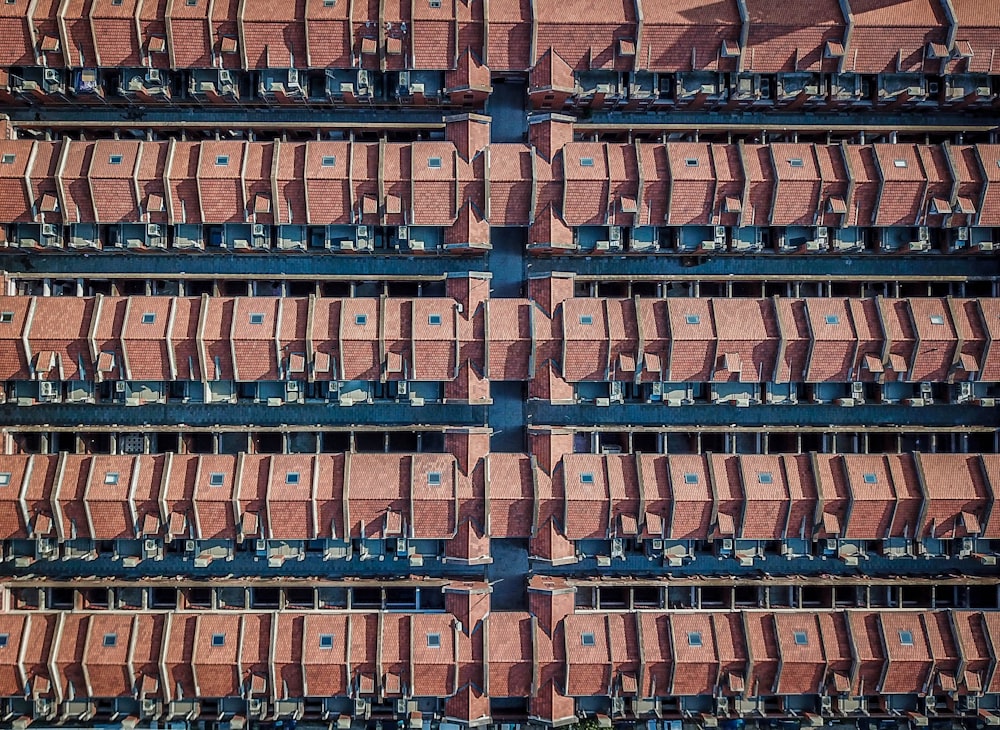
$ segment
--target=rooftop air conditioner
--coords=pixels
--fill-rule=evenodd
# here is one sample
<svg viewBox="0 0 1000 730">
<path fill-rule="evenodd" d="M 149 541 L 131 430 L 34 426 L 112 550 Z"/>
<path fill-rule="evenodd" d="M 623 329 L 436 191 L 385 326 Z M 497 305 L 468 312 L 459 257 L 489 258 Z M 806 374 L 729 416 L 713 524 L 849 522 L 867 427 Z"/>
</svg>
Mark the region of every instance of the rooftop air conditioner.
<svg viewBox="0 0 1000 730">
<path fill-rule="evenodd" d="M 613 558 L 624 558 L 623 542 L 622 538 L 613 538 L 611 542 L 611 554 Z"/>
<path fill-rule="evenodd" d="M 264 224 L 258 223 L 253 224 L 253 235 L 261 237 L 265 236 L 265 228 Z"/>
<path fill-rule="evenodd" d="M 400 395 L 408 395 L 408 381 L 402 380 L 397 382 L 397 393 Z"/>
<path fill-rule="evenodd" d="M 661 398 L 663 393 L 663 383 L 658 381 L 652 383 L 652 396 L 655 398 Z"/>
<path fill-rule="evenodd" d="M 408 226 L 401 226 L 398 228 L 397 235 L 398 239 L 402 241 L 404 240 L 408 240 L 409 236 Z"/>
<path fill-rule="evenodd" d="M 833 705 L 832 698 L 826 695 L 822 695 L 820 699 L 821 709 L 821 714 L 832 714 L 833 710 Z"/>
<path fill-rule="evenodd" d="M 613 715 L 623 715 L 625 712 L 625 702 L 624 698 L 620 697 L 611 697 L 611 711 Z"/>
<path fill-rule="evenodd" d="M 609 240 L 612 242 L 621 242 L 621 226 L 609 226 Z"/>
<path fill-rule="evenodd" d="M 147 716 L 155 715 L 159 714 L 158 701 L 154 698 L 145 698 L 142 702 L 142 715 Z"/>
<path fill-rule="evenodd" d="M 959 397 L 960 401 L 969 400 L 972 396 L 972 383 L 967 382 L 963 382 L 959 384 Z"/>
<path fill-rule="evenodd" d="M 829 231 L 827 226 L 821 226 L 816 228 L 816 233 L 817 239 L 821 241 L 826 241 L 829 237 Z"/>
<path fill-rule="evenodd" d="M 45 398 L 49 398 L 55 395 L 55 388 L 53 383 L 49 381 L 41 381 L 40 386 L 40 393 L 41 397 Z"/>
<path fill-rule="evenodd" d="M 655 551 L 663 551 L 663 539 L 652 539 L 652 549 Z"/>
<path fill-rule="evenodd" d="M 44 75 L 44 81 L 59 81 L 59 71 L 56 69 L 46 69 Z"/>
<path fill-rule="evenodd" d="M 368 708 L 368 703 L 366 699 L 362 698 L 355 698 L 354 701 L 353 714 L 356 716 L 362 716 L 366 715 Z"/>
<path fill-rule="evenodd" d="M 968 241 L 970 237 L 970 232 L 968 226 L 960 226 L 957 230 L 957 240 L 962 241 Z"/>
<path fill-rule="evenodd" d="M 148 553 L 155 553 L 158 549 L 158 544 L 157 540 L 147 538 L 144 542 L 144 550 Z"/>
<path fill-rule="evenodd" d="M 161 83 L 161 73 L 159 69 L 151 69 L 147 71 L 146 77 L 146 81 L 150 83 L 154 83 L 158 84 Z"/>
<path fill-rule="evenodd" d="M 863 398 L 864 392 L 864 386 L 862 382 L 852 382 L 851 387 L 851 391 L 852 397 L 859 400 Z"/>
<path fill-rule="evenodd" d="M 730 538 L 726 538 L 722 540 L 722 549 L 730 551 L 733 550 L 734 544 L 734 540 Z"/>
<path fill-rule="evenodd" d="M 160 225 L 156 224 L 148 224 L 146 228 L 146 233 L 147 237 L 152 238 L 159 238 L 161 235 L 161 229 Z"/>
<path fill-rule="evenodd" d="M 929 241 L 929 231 L 928 227 L 924 226 L 920 226 L 918 229 L 918 240 L 922 242 Z"/>
<path fill-rule="evenodd" d="M 299 74 L 297 69 L 288 69 L 288 87 L 299 87 Z"/>
<path fill-rule="evenodd" d="M 357 237 L 360 239 L 366 239 L 371 238 L 371 226 L 358 226 L 357 231 Z"/>
<path fill-rule="evenodd" d="M 219 70 L 219 80 L 220 84 L 225 85 L 232 84 L 232 76 L 230 70 Z"/>
<path fill-rule="evenodd" d="M 974 550 L 974 540 L 971 538 L 965 537 L 967 538 L 962 538 L 962 542 L 960 552 L 961 557 L 966 557 L 972 554 Z"/>
<path fill-rule="evenodd" d="M 285 387 L 286 393 L 297 393 L 299 390 L 299 383 L 293 380 L 286 382 Z"/>
<path fill-rule="evenodd" d="M 46 223 L 41 225 L 41 235 L 44 237 L 54 237 L 58 236 L 56 224 Z"/>
<path fill-rule="evenodd" d="M 715 226 L 714 239 L 717 244 L 724 244 L 726 236 L 726 230 L 724 226 Z"/>
<path fill-rule="evenodd" d="M 255 552 L 263 552 L 267 550 L 267 544 L 266 540 L 262 539 L 256 539 L 254 544 Z"/>
<path fill-rule="evenodd" d="M 115 389 L 114 387 L 116 393 L 124 393 L 126 390 L 126 385 L 125 381 L 116 381 L 115 384 Z"/>
<path fill-rule="evenodd" d="M 404 699 L 396 699 L 396 713 L 401 715 L 406 714 L 407 710 L 407 701 Z"/>
</svg>

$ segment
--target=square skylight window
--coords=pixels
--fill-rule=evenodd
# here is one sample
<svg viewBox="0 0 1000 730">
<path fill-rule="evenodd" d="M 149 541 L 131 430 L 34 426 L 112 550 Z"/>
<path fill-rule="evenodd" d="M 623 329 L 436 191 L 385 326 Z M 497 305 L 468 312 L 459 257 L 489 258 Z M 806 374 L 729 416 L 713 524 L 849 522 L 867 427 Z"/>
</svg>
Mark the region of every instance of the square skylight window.
<svg viewBox="0 0 1000 730">
<path fill-rule="evenodd" d="M 802 646 L 808 645 L 808 635 L 806 631 L 795 631 L 793 634 L 794 643 L 797 645 Z"/>
<path fill-rule="evenodd" d="M 105 474 L 104 483 L 107 485 L 117 485 L 119 482 L 119 473 L 115 472 L 108 472 Z"/>
<path fill-rule="evenodd" d="M 804 167 L 804 161 L 800 158 L 793 158 L 788 161 L 790 166 L 796 168 L 800 168 Z"/>
<path fill-rule="evenodd" d="M 692 647 L 700 647 L 703 645 L 701 632 L 697 631 L 692 631 L 687 633 L 687 637 L 688 645 Z"/>
<path fill-rule="evenodd" d="M 426 637 L 427 648 L 440 648 L 441 644 L 441 638 L 439 633 L 428 633 Z"/>
<path fill-rule="evenodd" d="M 440 486 L 442 482 L 442 476 L 441 472 L 433 471 L 427 473 L 427 481 L 428 485 L 433 486 Z"/>
<path fill-rule="evenodd" d="M 2 472 L 0 475 L 0 487 L 5 487 L 10 485 L 12 475 L 8 472 Z"/>
<path fill-rule="evenodd" d="M 825 320 L 826 324 L 831 325 L 836 325 L 840 323 L 839 316 L 834 314 L 830 314 L 825 316 Z"/>
<path fill-rule="evenodd" d="M 285 482 L 290 485 L 298 485 L 300 482 L 300 476 L 299 472 L 287 472 Z"/>
<path fill-rule="evenodd" d="M 355 314 L 355 324 L 360 326 L 367 325 L 367 314 Z"/>
<path fill-rule="evenodd" d="M 583 167 L 594 167 L 594 159 L 591 157 L 581 157 L 580 160 L 580 165 Z"/>
<path fill-rule="evenodd" d="M 684 473 L 683 479 L 685 484 L 697 484 L 699 481 L 698 475 L 694 473 Z"/>
<path fill-rule="evenodd" d="M 440 326 L 442 323 L 442 316 L 439 314 L 428 314 L 428 324 L 432 326 Z"/>
<path fill-rule="evenodd" d="M 863 476 L 863 482 L 867 484 L 876 484 L 878 480 L 876 474 L 872 473 L 865 473 Z"/>
<path fill-rule="evenodd" d="M 211 636 L 211 645 L 214 647 L 223 647 L 225 644 L 225 634 L 220 633 L 216 633 Z"/>
<path fill-rule="evenodd" d="M 684 162 L 686 167 L 699 167 L 699 160 L 695 158 L 686 158 Z"/>
<path fill-rule="evenodd" d="M 929 319 L 932 325 L 945 325 L 945 320 L 943 316 L 935 314 L 936 315 L 930 315 Z"/>
<path fill-rule="evenodd" d="M 907 161 L 903 159 L 896 159 L 892 162 L 896 168 L 907 168 L 908 166 Z"/>
<path fill-rule="evenodd" d="M 253 325 L 259 325 L 263 324 L 265 319 L 264 314 L 260 313 L 251 313 L 249 316 L 249 323 Z"/>
<path fill-rule="evenodd" d="M 440 8 L 441 6 L 441 0 L 429 0 L 429 7 L 432 8 Z"/>
<path fill-rule="evenodd" d="M 590 632 L 581 633 L 581 644 L 584 646 L 595 646 L 596 642 L 595 635 Z"/>
<path fill-rule="evenodd" d="M 219 487 L 223 486 L 225 479 L 224 473 L 218 472 L 212 472 L 209 476 L 209 485 L 215 487 Z"/>
<path fill-rule="evenodd" d="M 9 639 L 9 634 L 0 634 L 0 649 L 4 648 L 8 645 Z"/>
<path fill-rule="evenodd" d="M 220 155 L 216 157 L 215 164 L 217 166 L 228 166 L 229 162 L 229 155 Z"/>
<path fill-rule="evenodd" d="M 693 325 L 700 324 L 700 315 L 696 314 L 685 314 L 685 320 L 686 324 Z"/>
<path fill-rule="evenodd" d="M 321 634 L 319 637 L 319 648 L 324 649 L 333 649 L 333 640 L 334 638 L 332 634 Z"/>
<path fill-rule="evenodd" d="M 114 154 L 109 156 L 109 165 L 121 165 L 123 161 L 123 156 L 119 154 Z"/>
<path fill-rule="evenodd" d="M 13 322 L 14 312 L 2 312 L 0 315 L 0 324 L 7 324 Z"/>
<path fill-rule="evenodd" d="M 322 163 L 321 163 L 323 167 L 334 167 L 336 163 L 336 157 L 331 155 L 332 156 L 323 156 L 322 159 Z"/>
<path fill-rule="evenodd" d="M 336 0 L 324 0 L 324 7 L 335 7 L 336 3 Z"/>
<path fill-rule="evenodd" d="M 117 643 L 117 634 L 113 633 L 104 634 L 102 643 L 104 647 L 115 647 Z"/>
<path fill-rule="evenodd" d="M 773 484 L 773 476 L 771 472 L 758 472 L 758 480 L 760 484 Z"/>
<path fill-rule="evenodd" d="M 594 320 L 593 321 L 593 316 L 589 315 L 582 315 L 578 318 L 581 325 L 592 325 Z"/>
<path fill-rule="evenodd" d="M 899 630 L 899 641 L 902 646 L 914 646 L 914 638 L 912 632 L 904 629 L 905 630 Z"/>
<path fill-rule="evenodd" d="M 595 481 L 594 474 L 589 472 L 585 472 L 580 474 L 580 484 L 594 484 Z"/>
<path fill-rule="evenodd" d="M 186 5 L 189 6 L 196 6 L 197 4 L 197 0 L 186 0 Z"/>
<path fill-rule="evenodd" d="M 437 156 L 428 158 L 427 163 L 428 167 L 432 169 L 440 169 L 442 166 L 442 158 Z"/>
<path fill-rule="evenodd" d="M 0 158 L 0 162 L 3 164 L 13 164 L 16 159 L 16 155 L 8 153 L 2 155 L 2 158 Z"/>
<path fill-rule="evenodd" d="M 142 324 L 151 324 L 155 323 L 156 316 L 155 313 L 144 313 L 142 316 Z"/>
</svg>

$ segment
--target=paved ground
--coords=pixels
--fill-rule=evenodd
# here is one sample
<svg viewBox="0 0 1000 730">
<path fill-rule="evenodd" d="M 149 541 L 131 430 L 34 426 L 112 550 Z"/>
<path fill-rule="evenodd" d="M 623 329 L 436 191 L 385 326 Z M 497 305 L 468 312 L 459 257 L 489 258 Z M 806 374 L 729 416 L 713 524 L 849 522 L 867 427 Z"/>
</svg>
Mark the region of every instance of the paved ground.
<svg viewBox="0 0 1000 730">
<path fill-rule="evenodd" d="M 522 142 L 527 134 L 526 85 L 506 82 L 502 83 L 494 82 L 493 89 L 486 106 L 486 113 L 492 117 L 491 126 L 491 142 Z"/>
<path fill-rule="evenodd" d="M 729 405 L 701 404 L 673 407 L 657 403 L 631 403 L 605 407 L 593 405 L 564 406 L 530 400 L 527 410 L 533 424 L 592 426 L 606 425 L 637 426 L 661 426 L 665 425 L 720 426 L 724 425 L 766 427 L 770 425 L 804 426 L 865 425 L 872 426 L 904 425 L 913 427 L 1000 426 L 1000 412 L 995 408 L 979 408 L 962 405 L 937 404 L 918 408 L 901 405 L 867 405 L 848 407 L 827 404 L 759 405 L 744 407 Z"/>
<path fill-rule="evenodd" d="M 358 424 L 411 425 L 417 430 L 422 425 L 462 425 L 477 426 L 486 424 L 487 406 L 448 404 L 428 404 L 419 407 L 396 403 L 361 404 L 349 407 L 321 404 L 292 404 L 273 407 L 263 404 L 214 405 L 169 403 L 128 407 L 121 405 L 79 404 L 45 404 L 23 407 L 9 404 L 0 406 L 0 426 L 23 425 L 45 425 L 55 423 L 100 426 L 144 427 L 157 424 L 168 424 L 196 427 L 228 426 L 269 427 L 288 425 L 345 427 Z"/>
</svg>

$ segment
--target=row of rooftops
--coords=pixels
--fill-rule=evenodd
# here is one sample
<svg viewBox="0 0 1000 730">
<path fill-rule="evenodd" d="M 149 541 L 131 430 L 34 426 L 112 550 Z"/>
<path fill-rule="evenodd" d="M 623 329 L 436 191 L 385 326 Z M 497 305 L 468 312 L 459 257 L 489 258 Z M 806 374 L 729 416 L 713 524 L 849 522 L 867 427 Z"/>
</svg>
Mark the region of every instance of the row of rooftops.
<svg viewBox="0 0 1000 730">
<path fill-rule="evenodd" d="M 575 698 L 604 697 L 652 698 L 710 696 L 736 698 L 787 696 L 871 697 L 877 695 L 984 696 L 1000 692 L 1000 612 L 967 610 L 709 611 L 573 612 L 573 589 L 557 579 L 533 578 L 529 584 L 529 611 L 489 611 L 489 587 L 476 583 L 445 588 L 447 613 L 293 612 L 36 612 L 0 614 L 0 696 L 56 700 L 126 697 L 167 702 L 232 697 L 294 701 L 309 697 L 376 699 L 431 697 L 443 700 L 445 717 L 468 725 L 489 722 L 491 698 L 528 698 L 528 716 L 551 724 L 575 717 Z"/>
<path fill-rule="evenodd" d="M 488 242 L 489 226 L 530 226 L 529 243 L 535 246 L 565 247 L 573 242 L 572 228 L 582 226 L 926 226 L 931 227 L 1000 226 L 1000 145 L 833 144 L 778 143 L 770 144 L 574 142 L 569 118 L 541 118 L 529 128 L 530 143 L 490 143 L 488 118 L 467 114 L 448 121 L 445 140 L 407 143 L 332 141 L 291 142 L 98 140 L 84 141 L 0 140 L 0 223 L 94 223 L 443 226 L 464 241 Z"/>
<path fill-rule="evenodd" d="M 770 0 L 683 0 L 668 3 L 639 0 L 613 0 L 596 4 L 583 0 L 503 0 L 485 5 L 469 1 L 416 0 L 410 3 L 297 0 L 276 4 L 259 0 L 9 0 L 0 11 L 0 30 L 7 41 L 0 53 L 0 66 L 212 68 L 310 68 L 453 69 L 462 53 L 470 50 L 495 72 L 522 72 L 534 66 L 549 48 L 575 70 L 659 71 L 719 70 L 760 72 L 811 71 L 871 73 L 912 71 L 997 73 L 1000 9 L 994 0 L 908 0 L 888 4 L 879 0 L 814 0 L 801 8 Z"/>
<path fill-rule="evenodd" d="M 479 401 L 489 398 L 489 381 L 531 381 L 531 397 L 562 400 L 572 383 L 588 381 L 653 382 L 943 382 L 1000 380 L 1000 351 L 993 344 L 1000 330 L 1000 304 L 997 299 L 925 298 L 618 298 L 573 297 L 573 278 L 558 276 L 530 279 L 530 298 L 489 298 L 489 278 L 475 275 L 448 279 L 446 297 L 403 298 L 94 296 L 90 297 L 0 296 L 0 380 L 107 381 L 409 381 L 464 382 L 458 400 Z"/>
<path fill-rule="evenodd" d="M 332 540 L 408 538 L 448 541 L 447 554 L 472 563 L 490 558 L 490 538 L 531 538 L 531 554 L 549 562 L 573 557 L 575 540 L 623 538 L 679 540 L 888 539 L 1000 538 L 1000 514 L 993 506 L 1000 484 L 1000 456 L 989 454 L 849 454 L 693 455 L 572 453 L 572 435 L 536 436 L 536 454 L 488 452 L 488 436 L 456 438 L 454 453 L 363 453 L 260 455 L 132 455 L 25 454 L 0 456 L 0 539 L 124 540 L 148 538 L 212 540 Z"/>
</svg>

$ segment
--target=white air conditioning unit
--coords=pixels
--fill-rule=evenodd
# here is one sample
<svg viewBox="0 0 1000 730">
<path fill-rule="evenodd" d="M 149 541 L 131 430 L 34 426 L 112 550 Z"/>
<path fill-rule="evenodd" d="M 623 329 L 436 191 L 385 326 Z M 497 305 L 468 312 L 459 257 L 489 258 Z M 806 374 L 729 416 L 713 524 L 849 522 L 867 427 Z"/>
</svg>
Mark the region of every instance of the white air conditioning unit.
<svg viewBox="0 0 1000 730">
<path fill-rule="evenodd" d="M 404 699 L 396 699 L 396 713 L 400 715 L 406 714 L 407 710 L 407 701 Z"/>
<path fill-rule="evenodd" d="M 967 538 L 962 538 L 962 542 L 960 552 L 961 557 L 966 557 L 972 554 L 974 550 L 974 540 L 971 538 L 965 537 Z"/>
<path fill-rule="evenodd" d="M 114 389 L 116 393 L 126 393 L 126 381 L 116 381 Z"/>
<path fill-rule="evenodd" d="M 266 540 L 262 539 L 256 539 L 254 545 L 255 551 L 259 553 L 267 550 L 267 544 Z"/>
<path fill-rule="evenodd" d="M 972 398 L 972 383 L 967 382 L 963 382 L 959 384 L 959 399 L 963 401 Z"/>
<path fill-rule="evenodd" d="M 44 81 L 59 81 L 60 78 L 58 69 L 46 69 L 44 75 Z"/>
<path fill-rule="evenodd" d="M 262 714 L 263 704 L 261 699 L 257 698 L 252 698 L 247 701 L 248 707 L 248 713 L 252 716 L 259 716 Z"/>
<path fill-rule="evenodd" d="M 370 87 L 371 83 L 370 75 L 368 70 L 359 70 L 357 76 L 358 86 L 361 88 L 365 88 Z"/>
<path fill-rule="evenodd" d="M 611 542 L 611 556 L 614 558 L 624 558 L 623 542 L 622 538 L 613 538 Z"/>
<path fill-rule="evenodd" d="M 397 391 L 398 395 L 407 395 L 409 391 L 408 386 L 408 381 L 402 380 L 397 382 Z"/>
<path fill-rule="evenodd" d="M 159 714 L 159 709 L 157 700 L 154 698 L 146 698 L 142 700 L 142 714 L 147 717 Z"/>
<path fill-rule="evenodd" d="M 821 226 L 816 228 L 816 233 L 817 239 L 821 241 L 827 241 L 829 237 L 829 231 L 827 226 Z"/>
<path fill-rule="evenodd" d="M 219 80 L 220 84 L 225 85 L 232 84 L 232 76 L 230 70 L 219 70 Z"/>
<path fill-rule="evenodd" d="M 368 711 L 368 701 L 363 698 L 354 698 L 353 716 L 357 717 L 366 715 Z"/>
<path fill-rule="evenodd" d="M 147 237 L 152 238 L 158 238 L 162 235 L 160 225 L 156 224 L 148 224 L 146 228 L 146 233 Z"/>
<path fill-rule="evenodd" d="M 49 538 L 40 538 L 37 543 L 38 554 L 42 556 L 49 556 L 55 553 L 55 546 Z"/>
<path fill-rule="evenodd" d="M 157 540 L 153 539 L 146 539 L 144 542 L 144 549 L 146 553 L 153 553 L 157 552 L 158 548 L 158 544 Z"/>
<path fill-rule="evenodd" d="M 995 245 L 993 241 L 983 241 L 978 244 L 978 248 L 982 251 L 993 251 Z"/>
<path fill-rule="evenodd" d="M 624 698 L 620 697 L 611 697 L 611 709 L 612 715 L 623 715 L 625 712 L 625 702 Z"/>
<path fill-rule="evenodd" d="M 40 393 L 41 397 L 45 398 L 49 398 L 53 397 L 56 393 L 54 383 L 47 381 L 40 381 Z"/>
<path fill-rule="evenodd" d="M 41 225 L 41 235 L 44 237 L 56 237 L 58 234 L 57 226 L 55 224 L 47 223 Z"/>
<path fill-rule="evenodd" d="M 932 386 L 930 382 L 922 382 L 920 385 L 920 390 L 921 396 L 929 401 L 933 399 L 932 392 Z"/>
<path fill-rule="evenodd" d="M 726 538 L 722 540 L 722 549 L 729 551 L 733 550 L 734 544 L 734 540 L 730 538 Z"/>
<path fill-rule="evenodd" d="M 357 229 L 357 237 L 360 239 L 367 239 L 371 238 L 371 226 L 359 226 Z"/>
<path fill-rule="evenodd" d="M 918 228 L 918 240 L 922 242 L 929 241 L 929 230 L 927 226 L 922 226 Z"/>
<path fill-rule="evenodd" d="M 663 382 L 657 381 L 652 383 L 652 396 L 655 398 L 662 398 L 663 390 Z"/>
<path fill-rule="evenodd" d="M 852 397 L 859 400 L 863 399 L 864 393 L 864 386 L 862 382 L 852 382 L 851 387 L 851 393 Z"/>
<path fill-rule="evenodd" d="M 652 539 L 652 549 L 655 551 L 663 551 L 663 539 Z"/>
<path fill-rule="evenodd" d="M 610 399 L 615 400 L 621 401 L 623 398 L 623 386 L 622 382 L 618 381 L 612 381 L 610 385 Z"/>
<path fill-rule="evenodd" d="M 297 69 L 288 69 L 288 87 L 299 87 L 299 73 Z"/>
<path fill-rule="evenodd" d="M 968 241 L 970 237 L 970 231 L 968 226 L 960 226 L 957 230 L 957 240 L 962 241 Z"/>
<path fill-rule="evenodd" d="M 836 551 L 837 547 L 837 540 L 834 538 L 829 538 L 825 540 L 826 550 L 831 552 Z"/>
<path fill-rule="evenodd" d="M 616 242 L 620 242 L 622 234 L 620 226 L 609 226 L 609 241 L 613 243 Z"/>
<path fill-rule="evenodd" d="M 397 236 L 399 240 L 408 240 L 409 236 L 408 226 L 400 226 L 397 232 Z"/>
<path fill-rule="evenodd" d="M 825 715 L 828 714 L 832 714 L 833 710 L 833 705 L 832 698 L 826 695 L 820 696 L 821 713 Z"/>
<path fill-rule="evenodd" d="M 265 228 L 264 224 L 258 223 L 253 224 L 253 235 L 259 237 L 265 236 Z"/>
<path fill-rule="evenodd" d="M 721 696 L 715 698 L 716 708 L 716 714 L 720 716 L 725 716 L 729 714 L 729 701 L 728 697 Z"/>
<path fill-rule="evenodd" d="M 715 230 L 714 237 L 715 243 L 719 245 L 724 245 L 726 238 L 726 230 L 724 226 L 715 226 Z"/>
<path fill-rule="evenodd" d="M 147 71 L 146 77 L 146 81 L 151 83 L 155 83 L 157 84 L 161 83 L 161 73 L 159 69 L 151 69 Z"/>
<path fill-rule="evenodd" d="M 194 540 L 185 540 L 184 545 L 184 551 L 187 553 L 194 553 L 196 548 L 196 544 Z"/>
<path fill-rule="evenodd" d="M 397 538 L 395 544 L 395 552 L 397 556 L 405 556 L 408 551 L 408 547 L 406 538 Z"/>
<path fill-rule="evenodd" d="M 299 385 L 298 381 L 293 380 L 285 382 L 285 389 L 286 393 L 295 393 L 299 392 Z"/>
</svg>

